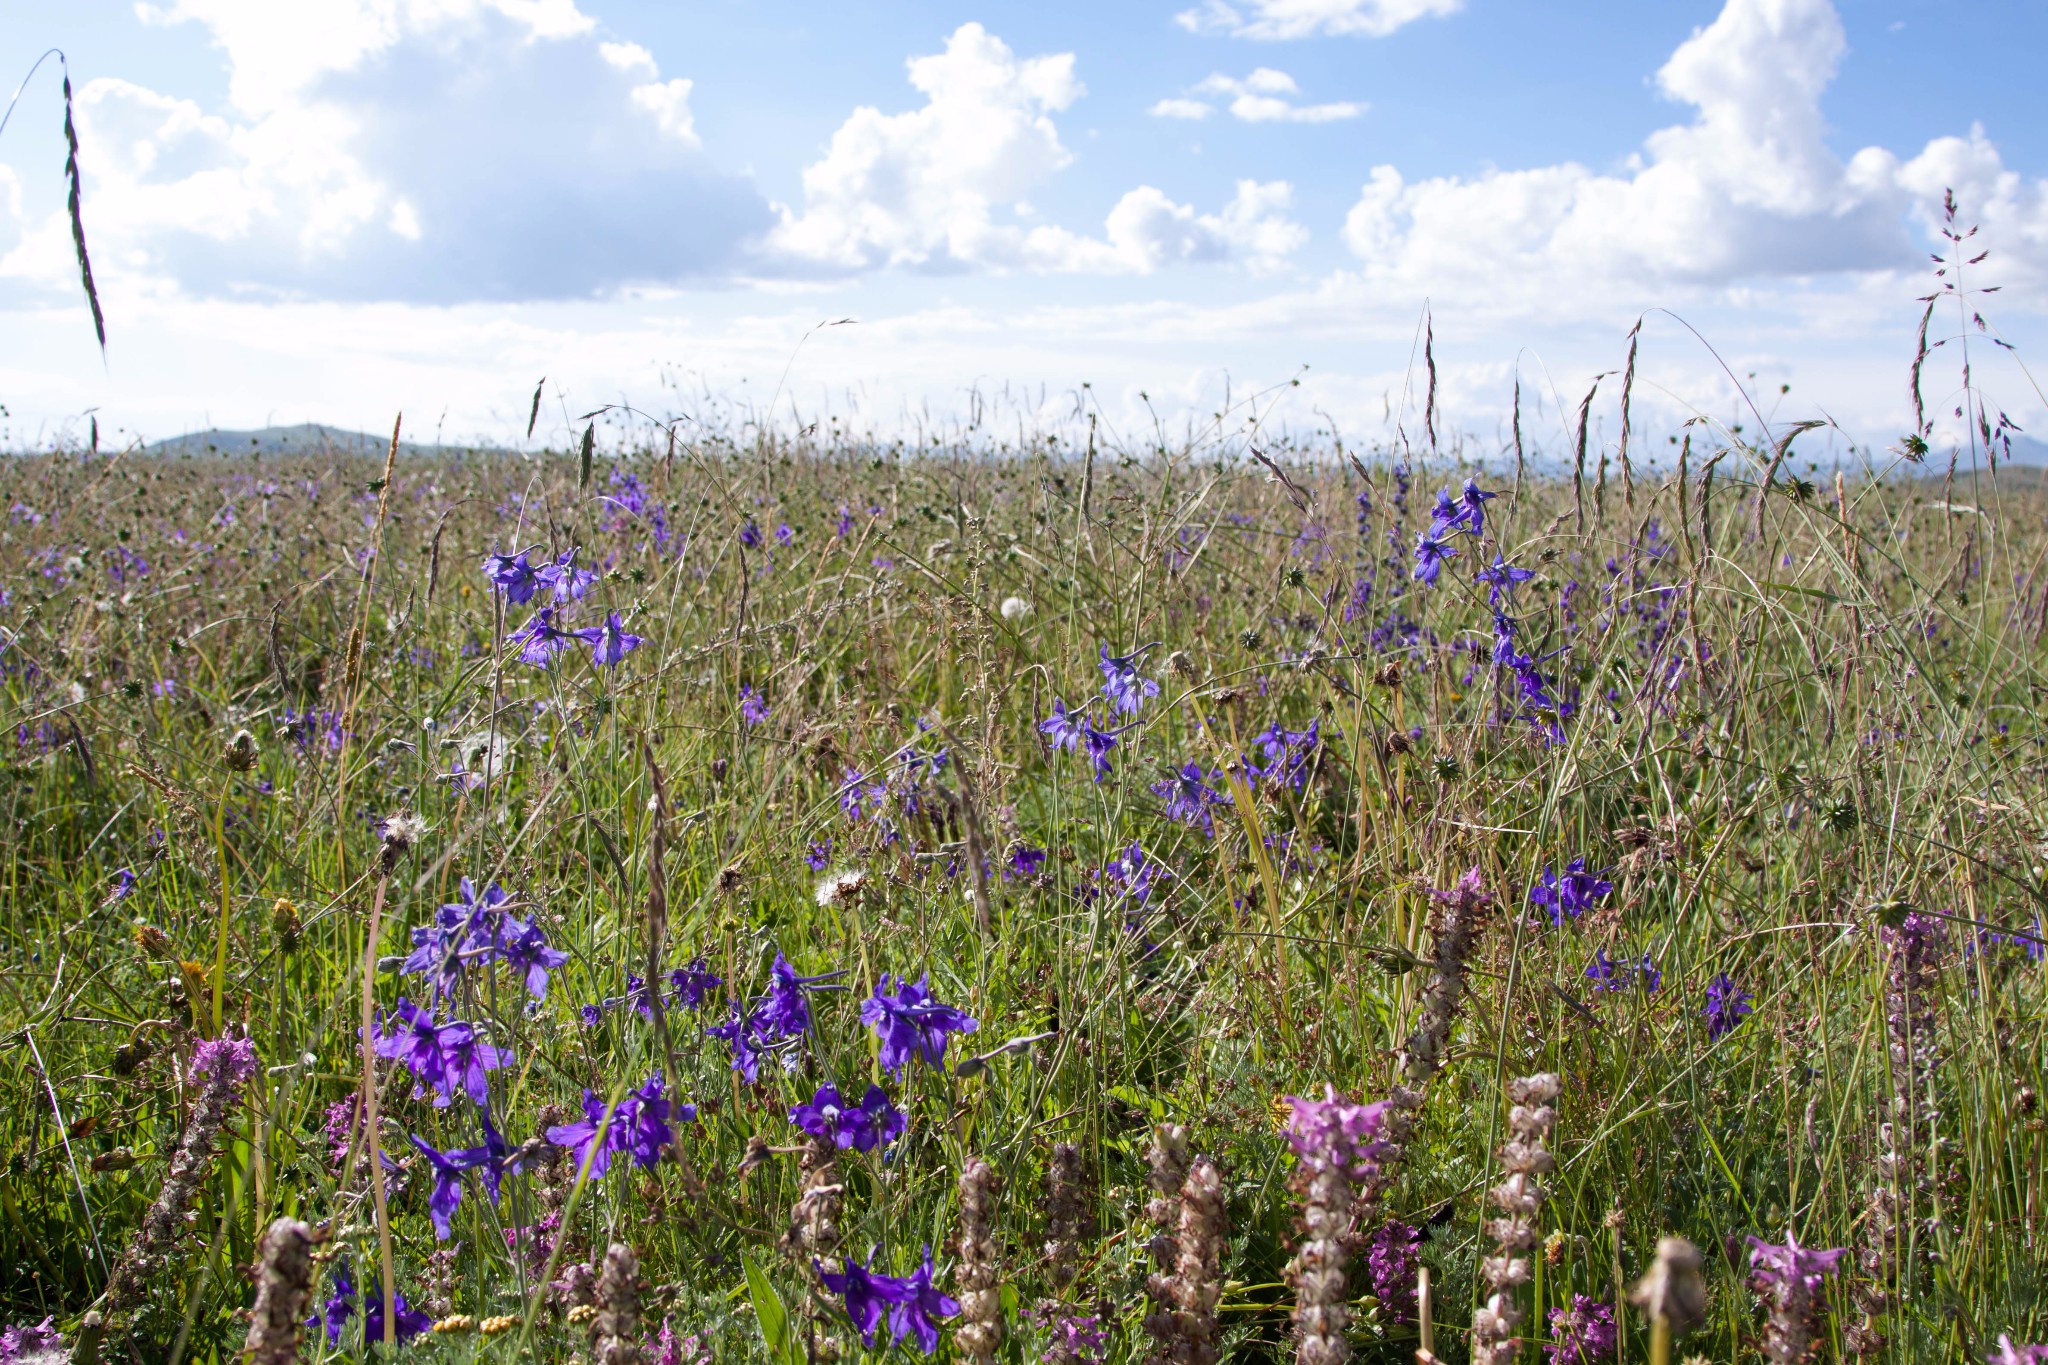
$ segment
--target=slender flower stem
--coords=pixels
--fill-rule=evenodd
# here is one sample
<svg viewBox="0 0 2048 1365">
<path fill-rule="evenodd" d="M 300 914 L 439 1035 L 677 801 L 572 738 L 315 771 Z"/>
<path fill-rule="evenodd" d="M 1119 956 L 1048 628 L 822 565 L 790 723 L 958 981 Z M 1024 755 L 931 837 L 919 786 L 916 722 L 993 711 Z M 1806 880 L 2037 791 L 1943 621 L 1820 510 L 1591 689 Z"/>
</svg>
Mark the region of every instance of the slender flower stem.
<svg viewBox="0 0 2048 1365">
<path fill-rule="evenodd" d="M 362 1076 L 365 1134 L 369 1174 L 379 1240 L 384 1339 L 387 1347 L 396 1348 L 396 1330 L 394 1258 L 379 1136 L 379 1116 L 375 1066 L 374 1025 L 377 951 L 382 929 L 382 916 L 389 880 L 389 873 L 380 873 L 375 884 L 362 964 L 361 1017 Z"/>
</svg>

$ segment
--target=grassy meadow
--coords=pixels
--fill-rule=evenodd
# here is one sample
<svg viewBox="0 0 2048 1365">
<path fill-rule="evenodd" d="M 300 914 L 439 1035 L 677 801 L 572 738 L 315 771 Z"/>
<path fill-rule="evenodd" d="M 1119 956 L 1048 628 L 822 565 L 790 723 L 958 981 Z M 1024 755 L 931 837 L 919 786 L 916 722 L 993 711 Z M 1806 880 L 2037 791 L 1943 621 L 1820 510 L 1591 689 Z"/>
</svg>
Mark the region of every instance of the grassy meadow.
<svg viewBox="0 0 2048 1365">
<path fill-rule="evenodd" d="M 0 818 L 0 1315 L 14 1360 L 336 1360 L 676 1362 L 700 1360 L 1395 1361 L 1801 1360 L 1980 1361 L 2048 1338 L 2048 1128 L 2043 1118 L 2048 494 L 2009 472 L 1840 480 L 1766 438 L 1700 423 L 1658 454 L 1598 449 L 1561 475 L 1413 447 L 1350 455 L 1329 442 L 1244 444 L 954 438 L 906 448 L 823 433 L 726 441 L 645 428 L 564 453 L 176 459 L 75 449 L 0 460 Z M 1630 1298 L 1670 1234 L 1697 1249 L 1696 1302 L 1668 1308 L 1669 1345 Z"/>
</svg>

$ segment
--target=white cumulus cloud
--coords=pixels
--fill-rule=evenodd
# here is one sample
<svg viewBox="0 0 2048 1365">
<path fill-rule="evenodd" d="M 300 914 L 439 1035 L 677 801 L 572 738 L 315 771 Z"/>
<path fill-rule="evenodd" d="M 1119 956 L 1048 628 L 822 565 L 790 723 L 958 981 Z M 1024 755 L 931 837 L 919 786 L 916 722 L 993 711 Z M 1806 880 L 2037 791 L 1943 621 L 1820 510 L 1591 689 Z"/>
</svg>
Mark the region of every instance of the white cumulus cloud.
<svg viewBox="0 0 2048 1365">
<path fill-rule="evenodd" d="M 114 294 L 170 289 L 198 295 L 445 301 L 577 296 L 634 284 L 723 276 L 773 219 L 751 182 L 718 171 L 700 154 L 686 78 L 663 79 L 652 53 L 636 44 L 598 40 L 595 21 L 566 0 L 179 0 L 138 9 L 144 23 L 203 25 L 225 60 L 229 101 L 217 109 L 113 77 L 87 82 L 77 98 L 90 228 Z M 61 211 L 51 207 L 0 260 L 0 279 L 61 283 L 67 275 Z"/>
<path fill-rule="evenodd" d="M 1696 109 L 1692 121 L 1657 131 L 1619 173 L 1601 173 L 1575 163 L 1408 182 L 1394 166 L 1375 166 L 1345 223 L 1344 239 L 1371 280 L 1499 307 L 1541 309 L 1566 301 L 1605 307 L 1624 297 L 1667 302 L 1674 288 L 1727 286 L 1746 279 L 1886 270 L 1910 265 L 1919 247 L 1907 227 L 1908 211 L 1937 201 L 1944 176 L 1984 188 L 1974 202 L 1985 219 L 2000 218 L 2021 254 L 2048 258 L 2048 219 L 2041 182 L 2028 186 L 1999 166 L 1996 150 L 1983 140 L 1944 139 L 1907 162 L 1880 148 L 1866 148 L 1843 161 L 1827 147 L 1820 101 L 1847 46 L 1839 19 L 1828 0 L 1730 0 L 1715 21 L 1687 38 L 1657 74 L 1661 92 Z"/>
<path fill-rule="evenodd" d="M 1261 66 L 1242 79 L 1215 73 L 1198 84 L 1187 96 L 1164 99 L 1153 105 L 1149 112 L 1156 116 L 1189 119 L 1206 118 L 1215 108 L 1210 99 L 1228 101 L 1221 106 L 1239 120 L 1250 122 L 1293 122 L 1322 123 L 1359 117 L 1367 111 L 1367 104 L 1352 101 L 1299 104 L 1300 86 L 1285 72 Z"/>
<path fill-rule="evenodd" d="M 1215 214 L 1202 214 L 1148 185 L 1131 190 L 1110 210 L 1099 238 L 1056 226 L 1019 224 L 1013 209 L 1072 162 L 1053 117 L 1084 94 L 1071 53 L 1019 58 L 1004 41 L 974 22 L 955 30 L 940 53 L 909 60 L 908 81 L 927 98 L 923 107 L 895 114 L 860 106 L 835 133 L 823 157 L 805 169 L 803 211 L 786 210 L 768 242 L 768 267 L 849 272 L 892 266 L 937 270 L 1147 273 L 1176 262 L 1240 260 L 1259 271 L 1271 270 L 1305 239 L 1305 232 L 1287 216 L 1292 187 L 1241 181 L 1231 202 Z"/>
<path fill-rule="evenodd" d="M 1193 33 L 1220 34 L 1258 40 L 1291 40 L 1323 35 L 1387 36 L 1417 20 L 1451 15 L 1463 8 L 1464 0 L 1251 0 L 1243 6 L 1222 0 L 1203 0 L 1203 4 L 1175 15 L 1177 24 Z"/>
</svg>

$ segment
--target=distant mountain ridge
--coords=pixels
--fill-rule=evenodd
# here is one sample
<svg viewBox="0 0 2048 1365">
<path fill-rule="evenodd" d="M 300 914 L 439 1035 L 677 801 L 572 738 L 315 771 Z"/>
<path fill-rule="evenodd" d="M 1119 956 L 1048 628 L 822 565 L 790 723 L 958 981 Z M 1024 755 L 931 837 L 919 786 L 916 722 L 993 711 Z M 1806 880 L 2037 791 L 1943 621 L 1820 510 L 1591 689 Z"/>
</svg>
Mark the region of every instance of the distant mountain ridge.
<svg viewBox="0 0 2048 1365">
<path fill-rule="evenodd" d="M 145 453 L 171 456 L 302 455 L 348 457 L 382 456 L 389 448 L 389 438 L 314 422 L 249 430 L 209 429 L 152 442 L 144 447 Z M 438 451 L 487 449 L 466 444 L 428 445 L 402 440 L 399 449 L 401 455 L 424 455 Z"/>
</svg>

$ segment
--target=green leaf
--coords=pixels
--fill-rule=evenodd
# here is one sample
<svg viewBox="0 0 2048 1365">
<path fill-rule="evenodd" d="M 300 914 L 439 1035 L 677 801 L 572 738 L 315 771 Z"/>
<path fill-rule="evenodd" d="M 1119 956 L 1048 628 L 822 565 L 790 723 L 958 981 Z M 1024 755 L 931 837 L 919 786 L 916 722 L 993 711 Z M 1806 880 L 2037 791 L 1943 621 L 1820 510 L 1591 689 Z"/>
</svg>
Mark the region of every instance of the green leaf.
<svg viewBox="0 0 2048 1365">
<path fill-rule="evenodd" d="M 771 1358 L 786 1365 L 803 1365 L 801 1349 L 791 1328 L 788 1314 L 777 1292 L 751 1255 L 743 1252 L 741 1256 L 749 1298 Z"/>
</svg>

